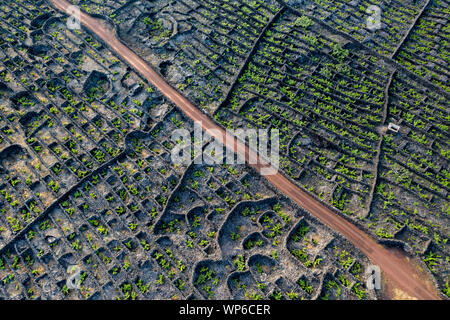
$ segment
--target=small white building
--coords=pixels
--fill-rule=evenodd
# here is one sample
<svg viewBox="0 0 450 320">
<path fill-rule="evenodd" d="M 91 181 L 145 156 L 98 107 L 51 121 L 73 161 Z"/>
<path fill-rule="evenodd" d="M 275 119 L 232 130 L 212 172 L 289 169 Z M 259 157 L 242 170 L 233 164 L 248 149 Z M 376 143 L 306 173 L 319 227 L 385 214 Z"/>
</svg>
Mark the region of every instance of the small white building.
<svg viewBox="0 0 450 320">
<path fill-rule="evenodd" d="M 400 126 L 397 125 L 393 123 L 389 123 L 388 128 L 388 130 L 392 131 L 396 133 L 398 133 L 400 129 Z"/>
</svg>

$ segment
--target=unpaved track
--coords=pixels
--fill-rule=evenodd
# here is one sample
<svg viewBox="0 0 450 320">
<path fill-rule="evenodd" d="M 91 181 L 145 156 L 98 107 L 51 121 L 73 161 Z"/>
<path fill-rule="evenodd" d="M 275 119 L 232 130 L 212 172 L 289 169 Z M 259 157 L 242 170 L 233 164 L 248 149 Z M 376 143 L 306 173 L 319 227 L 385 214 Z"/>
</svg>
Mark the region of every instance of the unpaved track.
<svg viewBox="0 0 450 320">
<path fill-rule="evenodd" d="M 404 257 L 393 253 L 376 242 L 364 232 L 320 203 L 298 187 L 281 174 L 277 173 L 266 177 L 281 193 L 287 196 L 322 222 L 342 235 L 358 248 L 370 259 L 372 263 L 379 266 L 392 286 L 401 290 L 410 296 L 419 299 L 440 299 L 435 290 L 425 283 L 414 266 Z M 200 122 L 205 132 L 219 140 L 224 141 L 227 147 L 237 152 L 245 153 L 247 160 L 250 156 L 259 158 L 259 165 L 252 165 L 259 173 L 263 167 L 268 167 L 266 162 L 235 138 L 230 138 L 224 130 L 172 87 L 142 59 L 118 39 L 113 31 L 108 28 L 102 21 L 94 18 L 82 12 L 80 18 L 82 24 L 101 39 L 125 61 L 156 87 L 191 119 Z M 56 8 L 70 14 L 68 9 L 71 4 L 65 0 L 48 0 Z"/>
</svg>

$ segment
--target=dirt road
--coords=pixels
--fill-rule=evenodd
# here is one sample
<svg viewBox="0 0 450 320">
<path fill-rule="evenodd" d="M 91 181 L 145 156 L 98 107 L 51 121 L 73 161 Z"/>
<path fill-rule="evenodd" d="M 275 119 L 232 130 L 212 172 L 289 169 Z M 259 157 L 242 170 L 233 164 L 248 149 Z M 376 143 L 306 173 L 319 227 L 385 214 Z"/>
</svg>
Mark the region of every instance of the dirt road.
<svg viewBox="0 0 450 320">
<path fill-rule="evenodd" d="M 355 226 L 326 207 L 303 191 L 280 173 L 265 177 L 270 182 L 283 194 L 287 196 L 322 222 L 348 239 L 352 244 L 358 248 L 370 259 L 372 263 L 379 266 L 392 286 L 404 292 L 409 296 L 419 299 L 440 299 L 435 289 L 425 283 L 414 266 L 404 257 L 393 253 L 377 243 L 369 236 Z M 259 173 L 263 167 L 268 168 L 268 164 L 234 137 L 230 138 L 224 130 L 171 86 L 147 63 L 120 41 L 105 23 L 82 12 L 80 18 L 82 24 L 101 39 L 125 61 L 156 87 L 169 99 L 176 105 L 190 118 L 195 121 L 201 122 L 203 130 L 220 141 L 225 141 L 227 147 L 237 152 L 244 152 L 248 160 L 250 156 L 260 158 L 259 165 L 252 165 Z M 56 8 L 70 14 L 69 8 L 71 4 L 65 0 L 48 0 Z"/>
</svg>

